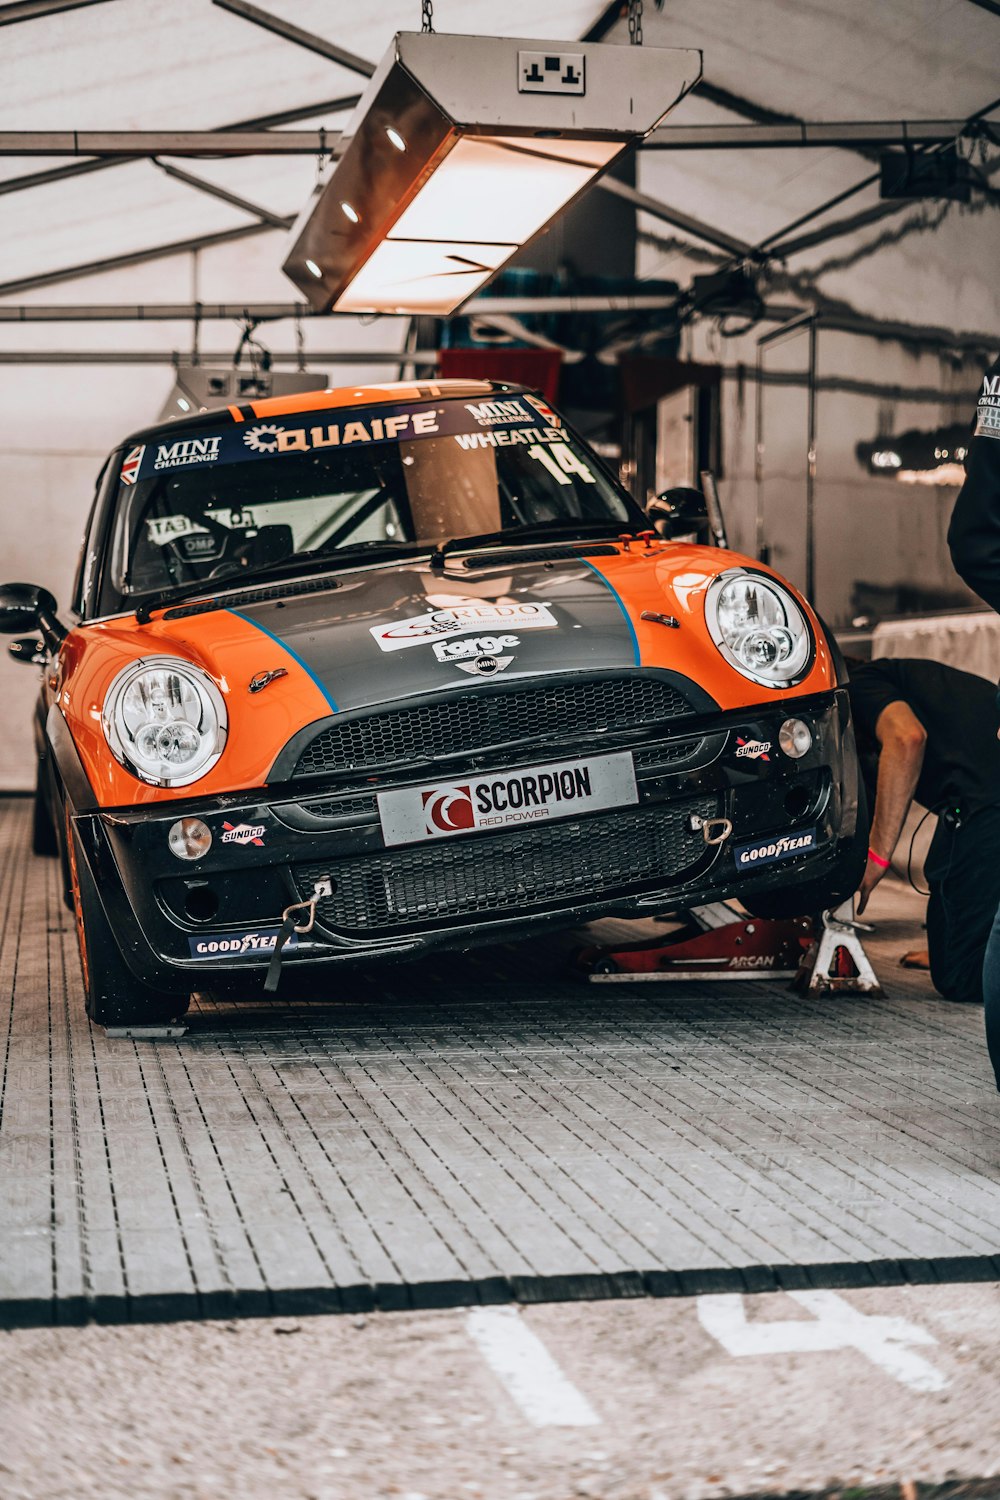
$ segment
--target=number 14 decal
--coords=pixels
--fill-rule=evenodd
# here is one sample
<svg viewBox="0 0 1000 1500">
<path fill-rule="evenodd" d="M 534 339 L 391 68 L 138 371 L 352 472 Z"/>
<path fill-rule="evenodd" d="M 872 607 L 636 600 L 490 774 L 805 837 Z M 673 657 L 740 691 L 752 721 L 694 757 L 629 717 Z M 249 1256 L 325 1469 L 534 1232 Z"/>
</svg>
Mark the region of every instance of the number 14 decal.
<svg viewBox="0 0 1000 1500">
<path fill-rule="evenodd" d="M 531 446 L 527 451 L 528 455 L 543 465 L 557 482 L 563 485 L 571 484 L 569 476 L 576 473 L 585 483 L 596 483 L 595 477 L 589 468 L 572 450 L 566 443 L 556 442 L 546 447 L 538 444 Z"/>
</svg>

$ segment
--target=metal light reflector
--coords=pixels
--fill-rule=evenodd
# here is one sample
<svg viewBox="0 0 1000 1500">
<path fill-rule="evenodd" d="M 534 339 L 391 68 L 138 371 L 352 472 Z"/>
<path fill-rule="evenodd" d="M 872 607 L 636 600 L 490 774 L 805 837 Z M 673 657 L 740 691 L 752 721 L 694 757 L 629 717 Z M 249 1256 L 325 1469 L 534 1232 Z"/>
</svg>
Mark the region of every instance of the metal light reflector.
<svg viewBox="0 0 1000 1500">
<path fill-rule="evenodd" d="M 697 51 L 402 32 L 396 36 L 345 129 L 341 155 L 297 221 L 284 270 L 316 311 L 421 313 L 442 316 L 453 312 L 633 142 L 652 130 L 700 77 L 701 56 Z"/>
</svg>

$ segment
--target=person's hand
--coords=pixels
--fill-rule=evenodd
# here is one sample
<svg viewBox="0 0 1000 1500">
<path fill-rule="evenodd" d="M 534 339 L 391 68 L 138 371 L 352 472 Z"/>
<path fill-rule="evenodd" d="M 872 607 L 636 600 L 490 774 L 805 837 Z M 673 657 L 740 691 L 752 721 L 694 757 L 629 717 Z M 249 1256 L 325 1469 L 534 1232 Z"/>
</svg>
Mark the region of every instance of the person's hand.
<svg viewBox="0 0 1000 1500">
<path fill-rule="evenodd" d="M 889 864 L 882 865 L 874 860 L 869 852 L 869 856 L 858 893 L 859 899 L 856 913 L 859 917 L 864 913 L 870 897 L 875 888 L 888 871 Z"/>
</svg>

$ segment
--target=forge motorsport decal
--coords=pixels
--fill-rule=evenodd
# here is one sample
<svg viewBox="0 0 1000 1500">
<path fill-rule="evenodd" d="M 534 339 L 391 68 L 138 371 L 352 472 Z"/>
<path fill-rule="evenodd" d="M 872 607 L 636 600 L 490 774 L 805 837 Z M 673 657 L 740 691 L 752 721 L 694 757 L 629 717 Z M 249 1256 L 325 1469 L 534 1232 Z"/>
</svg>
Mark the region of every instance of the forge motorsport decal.
<svg viewBox="0 0 1000 1500">
<path fill-rule="evenodd" d="M 793 857 L 815 849 L 817 841 L 817 830 L 813 828 L 774 839 L 754 842 L 737 846 L 733 850 L 737 869 L 747 869 Z"/>
<path fill-rule="evenodd" d="M 439 609 L 398 622 L 384 622 L 369 629 L 382 652 L 390 652 L 476 631 L 502 632 L 559 627 L 547 603 L 497 603 L 476 601 Z"/>
<path fill-rule="evenodd" d="M 501 772 L 452 783 L 441 783 L 388 791 L 376 795 L 385 845 L 394 845 L 528 823 L 551 820 L 600 809 L 635 804 L 638 799 L 632 756 L 628 751 L 603 756 Z"/>
<path fill-rule="evenodd" d="M 1000 440 L 1000 375 L 985 375 L 983 382 L 983 387 L 977 408 L 977 415 L 974 436 L 988 437 Z"/>
<path fill-rule="evenodd" d="M 175 437 L 171 434 L 130 450 L 122 465 L 121 482 L 130 485 L 169 470 L 258 461 L 289 454 L 453 436 L 463 448 L 556 444 L 566 452 L 556 455 L 564 480 L 570 471 L 592 481 L 591 473 L 565 442 L 566 435 L 554 413 L 543 401 L 524 395 L 499 401 L 467 402 L 451 398 L 440 405 L 383 403 L 376 406 L 320 409 L 279 420 L 235 423 L 217 432 Z"/>
</svg>

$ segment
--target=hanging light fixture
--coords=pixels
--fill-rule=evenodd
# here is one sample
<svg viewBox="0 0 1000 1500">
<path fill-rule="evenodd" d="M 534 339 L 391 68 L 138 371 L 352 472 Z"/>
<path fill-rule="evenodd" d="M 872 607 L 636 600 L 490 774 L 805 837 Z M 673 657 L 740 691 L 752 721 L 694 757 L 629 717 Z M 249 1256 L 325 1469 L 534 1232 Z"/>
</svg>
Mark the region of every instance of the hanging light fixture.
<svg viewBox="0 0 1000 1500">
<path fill-rule="evenodd" d="M 404 313 L 444 316 L 453 312 L 631 145 L 652 130 L 701 77 L 700 51 L 574 43 L 422 33 L 396 35 L 344 131 L 341 154 L 296 222 L 284 270 L 315 311 Z"/>
</svg>

